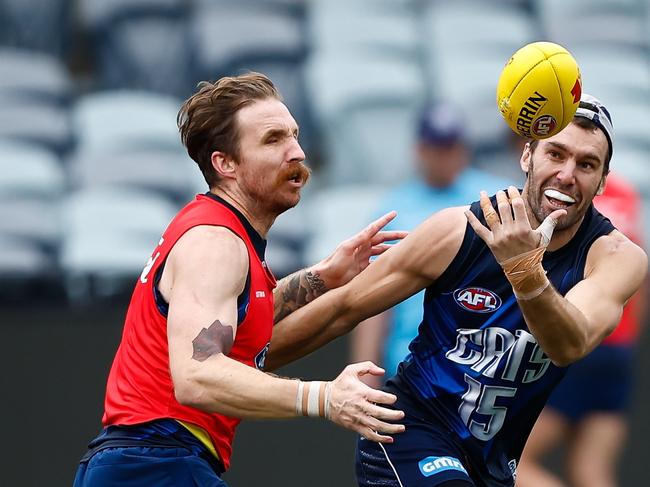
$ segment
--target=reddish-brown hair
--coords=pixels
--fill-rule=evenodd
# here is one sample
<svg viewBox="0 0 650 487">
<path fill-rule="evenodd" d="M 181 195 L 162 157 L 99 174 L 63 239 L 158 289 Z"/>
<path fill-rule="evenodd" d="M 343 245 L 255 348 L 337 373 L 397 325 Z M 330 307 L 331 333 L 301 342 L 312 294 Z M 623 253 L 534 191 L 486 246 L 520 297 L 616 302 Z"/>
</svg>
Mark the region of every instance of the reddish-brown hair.
<svg viewBox="0 0 650 487">
<path fill-rule="evenodd" d="M 236 121 L 236 115 L 239 110 L 255 101 L 270 98 L 282 100 L 281 96 L 269 78 L 262 74 L 253 71 L 239 76 L 221 78 L 214 83 L 202 81 L 198 86 L 199 90 L 184 102 L 178 114 L 177 121 L 182 141 L 191 157 L 198 165 L 208 185 L 212 187 L 218 182 L 219 178 L 211 163 L 212 152 L 221 151 L 238 161 L 240 152 L 238 127 Z"/>
</svg>

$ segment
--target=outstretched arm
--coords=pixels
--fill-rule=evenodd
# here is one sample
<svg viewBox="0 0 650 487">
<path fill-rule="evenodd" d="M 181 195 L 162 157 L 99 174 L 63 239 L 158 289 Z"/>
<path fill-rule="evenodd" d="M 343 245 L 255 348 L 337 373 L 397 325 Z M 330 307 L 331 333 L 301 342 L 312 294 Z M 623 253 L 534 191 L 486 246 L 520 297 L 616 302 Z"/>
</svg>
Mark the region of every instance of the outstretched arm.
<svg viewBox="0 0 650 487">
<path fill-rule="evenodd" d="M 308 305 L 286 317 L 275 326 L 266 363 L 267 370 L 272 370 L 306 355 L 351 330 L 361 321 L 379 313 L 426 287 L 441 275 L 459 250 L 467 224 L 461 207 L 447 209 L 433 215 L 400 243 L 391 248 L 346 285 L 331 291 Z"/>
<path fill-rule="evenodd" d="M 244 289 L 249 263 L 247 249 L 239 237 L 222 227 L 198 226 L 185 233 L 170 252 L 161 281 L 161 291 L 169 303 L 168 325 L 169 365 L 176 399 L 182 404 L 202 410 L 243 418 L 286 418 L 304 415 L 324 417 L 340 425 L 353 430 L 372 440 L 385 442 L 392 441 L 390 435 L 402 431 L 404 427 L 386 422 L 400 420 L 402 412 L 382 407 L 395 402 L 396 396 L 369 388 L 359 378 L 365 375 L 382 373 L 381 369 L 368 362 L 349 366 L 332 382 L 305 382 L 271 376 L 230 358 L 229 353 L 236 339 L 237 297 Z"/>
<path fill-rule="evenodd" d="M 384 242 L 402 239 L 406 236 L 408 232 L 396 231 L 380 231 L 396 216 L 396 212 L 390 212 L 373 222 L 357 234 L 339 244 L 333 253 L 322 261 L 309 268 L 298 271 L 280 280 L 274 292 L 274 321 L 277 323 L 294 311 L 315 299 L 331 289 L 335 289 L 348 282 L 369 265 L 371 257 L 379 255 L 386 251 L 390 246 Z"/>
</svg>

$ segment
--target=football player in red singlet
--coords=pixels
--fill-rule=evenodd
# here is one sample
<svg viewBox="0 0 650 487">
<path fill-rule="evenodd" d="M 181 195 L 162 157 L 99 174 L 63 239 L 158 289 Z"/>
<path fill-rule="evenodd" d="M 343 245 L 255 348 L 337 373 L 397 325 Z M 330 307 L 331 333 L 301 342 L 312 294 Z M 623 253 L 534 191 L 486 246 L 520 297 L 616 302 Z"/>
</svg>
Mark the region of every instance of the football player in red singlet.
<svg viewBox="0 0 650 487">
<path fill-rule="evenodd" d="M 562 442 L 567 443 L 566 470 L 567 480 L 571 485 L 597 487 L 611 487 L 617 485 L 617 464 L 624 445 L 627 433 L 626 413 L 634 383 L 634 349 L 645 305 L 642 301 L 641 293 L 637 293 L 628 303 L 615 330 L 590 354 L 571 368 L 550 397 L 546 407 L 540 416 L 528 440 L 520 466 L 518 484 L 524 487 L 562 487 L 565 482 L 542 465 L 543 457 Z M 633 186 L 615 173 L 610 173 L 603 194 L 594 198 L 594 206 L 612 221 L 615 226 L 633 242 L 642 245 L 643 233 L 641 197 Z"/>
<path fill-rule="evenodd" d="M 370 257 L 386 250 L 385 241 L 404 237 L 404 233 L 379 231 L 395 214 L 388 214 L 339 246 L 332 256 L 277 283 L 264 259 L 265 238 L 276 217 L 299 202 L 301 189 L 310 177 L 298 139 L 298 127 L 271 81 L 261 74 L 251 73 L 204 84 L 181 108 L 178 121 L 183 142 L 201 170 L 211 190 L 185 206 L 166 229 L 137 282 L 126 317 L 122 339 L 109 374 L 102 431 L 82 459 L 75 479 L 75 487 L 132 486 L 225 486 L 220 474 L 229 467 L 234 430 L 242 418 L 324 417 L 371 440 L 387 442 L 404 427 L 395 423 L 404 413 L 384 407 L 395 402 L 396 396 L 367 387 L 359 378 L 366 374 L 380 374 L 384 371 L 370 362 L 349 365 L 333 382 L 306 382 L 273 376 L 262 372 L 274 323 L 328 290 L 346 283 L 367 266 Z"/>
</svg>

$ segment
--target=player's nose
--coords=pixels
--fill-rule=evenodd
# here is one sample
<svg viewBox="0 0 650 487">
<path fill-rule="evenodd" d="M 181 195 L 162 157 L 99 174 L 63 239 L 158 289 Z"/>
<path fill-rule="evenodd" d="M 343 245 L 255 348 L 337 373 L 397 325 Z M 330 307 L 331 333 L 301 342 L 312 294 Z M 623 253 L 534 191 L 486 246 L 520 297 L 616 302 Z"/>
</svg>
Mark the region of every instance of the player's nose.
<svg viewBox="0 0 650 487">
<path fill-rule="evenodd" d="M 577 168 L 576 160 L 571 159 L 567 159 L 558 170 L 556 177 L 562 184 L 573 184 L 575 181 L 575 172 Z"/>
<path fill-rule="evenodd" d="M 307 158 L 300 144 L 296 138 L 292 138 L 290 142 L 290 146 L 288 150 L 287 157 L 290 162 L 302 162 Z"/>
</svg>

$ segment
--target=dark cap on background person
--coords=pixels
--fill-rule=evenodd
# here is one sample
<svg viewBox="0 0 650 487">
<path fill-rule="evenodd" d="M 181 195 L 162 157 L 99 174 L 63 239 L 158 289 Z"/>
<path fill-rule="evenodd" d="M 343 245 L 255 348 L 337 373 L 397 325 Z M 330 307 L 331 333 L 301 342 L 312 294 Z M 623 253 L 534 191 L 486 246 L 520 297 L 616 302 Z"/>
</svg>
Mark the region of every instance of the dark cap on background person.
<svg viewBox="0 0 650 487">
<path fill-rule="evenodd" d="M 447 102 L 439 102 L 426 106 L 421 112 L 418 125 L 417 138 L 417 148 L 418 170 L 421 178 L 429 186 L 436 188 L 446 188 L 453 184 L 469 163 L 470 157 L 470 150 L 467 144 L 464 118 L 459 108 Z"/>
<path fill-rule="evenodd" d="M 459 108 L 449 103 L 443 102 L 438 102 L 427 105 L 421 112 L 418 124 L 418 137 L 420 142 L 435 145 L 450 146 L 460 142 L 464 142 L 465 137 L 464 118 Z"/>
</svg>

